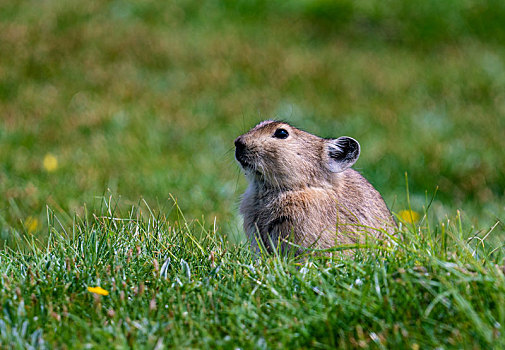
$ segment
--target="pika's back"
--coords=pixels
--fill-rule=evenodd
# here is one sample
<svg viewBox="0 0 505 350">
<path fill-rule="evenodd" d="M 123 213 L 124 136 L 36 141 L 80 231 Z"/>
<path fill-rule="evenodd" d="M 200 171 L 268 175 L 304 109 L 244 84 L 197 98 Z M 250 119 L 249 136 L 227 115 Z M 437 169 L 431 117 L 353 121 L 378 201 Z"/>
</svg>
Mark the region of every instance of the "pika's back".
<svg viewBox="0 0 505 350">
<path fill-rule="evenodd" d="M 282 122 L 269 120 L 261 123 L 235 140 L 236 158 L 244 170 L 249 181 L 249 186 L 243 197 L 240 211 L 244 218 L 244 229 L 255 247 L 258 242 L 270 250 L 275 249 L 278 242 L 282 242 L 283 247 L 288 247 L 288 241 L 303 247 L 315 246 L 321 248 L 328 248 L 337 244 L 361 241 L 360 232 L 380 238 L 385 231 L 391 233 L 396 225 L 380 194 L 358 173 L 350 168 L 360 156 L 360 146 L 356 140 L 345 136 L 334 139 L 324 139 Z"/>
</svg>

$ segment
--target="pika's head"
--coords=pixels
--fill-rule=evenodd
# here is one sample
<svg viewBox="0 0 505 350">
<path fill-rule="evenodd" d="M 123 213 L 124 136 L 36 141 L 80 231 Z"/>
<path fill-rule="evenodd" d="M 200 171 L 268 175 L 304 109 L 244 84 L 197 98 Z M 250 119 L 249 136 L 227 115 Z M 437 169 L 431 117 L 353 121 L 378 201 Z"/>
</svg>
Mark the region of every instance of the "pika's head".
<svg viewBox="0 0 505 350">
<path fill-rule="evenodd" d="M 352 138 L 344 136 L 336 139 L 324 139 L 294 127 L 284 122 L 267 120 L 262 122 L 246 133 L 238 137 L 235 141 L 235 157 L 245 171 L 250 181 L 255 181 L 271 187 L 286 189 L 317 185 L 331 180 L 335 173 L 341 172 L 353 165 L 359 157 L 360 149 L 359 143 Z"/>
</svg>

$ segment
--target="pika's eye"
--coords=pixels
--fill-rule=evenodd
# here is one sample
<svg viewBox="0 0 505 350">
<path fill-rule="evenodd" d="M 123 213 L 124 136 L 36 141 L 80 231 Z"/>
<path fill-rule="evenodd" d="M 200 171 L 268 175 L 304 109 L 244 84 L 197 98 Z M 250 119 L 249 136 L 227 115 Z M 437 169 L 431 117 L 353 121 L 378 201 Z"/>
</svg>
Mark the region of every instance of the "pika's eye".
<svg viewBox="0 0 505 350">
<path fill-rule="evenodd" d="M 288 131 L 284 129 L 280 128 L 278 128 L 273 135 L 273 137 L 281 139 L 286 139 L 289 135 Z"/>
</svg>

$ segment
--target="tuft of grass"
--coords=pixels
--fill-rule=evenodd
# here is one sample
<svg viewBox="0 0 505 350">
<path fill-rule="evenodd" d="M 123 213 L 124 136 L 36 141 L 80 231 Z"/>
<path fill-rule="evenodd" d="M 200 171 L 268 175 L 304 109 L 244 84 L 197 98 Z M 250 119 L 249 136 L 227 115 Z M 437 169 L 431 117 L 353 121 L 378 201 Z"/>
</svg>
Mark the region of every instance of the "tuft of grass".
<svg viewBox="0 0 505 350">
<path fill-rule="evenodd" d="M 111 198 L 103 198 L 103 209 L 83 218 L 76 217 L 72 225 L 64 227 L 52 211 L 48 211 L 48 240 L 43 245 L 29 238 L 23 248 L 0 250 L 0 346 L 16 348 L 98 347 L 169 348 L 236 348 L 436 348 L 500 348 L 505 346 L 505 307 L 504 246 L 488 239 L 504 229 L 500 223 L 479 234 L 470 233 L 459 215 L 436 225 L 430 225 L 426 214 L 417 225 L 401 221 L 397 240 L 385 249 L 365 246 L 356 250 L 353 259 L 348 255 L 292 257 L 277 255 L 253 255 L 246 245 L 230 244 L 221 228 L 215 224 L 186 220 L 175 202 L 169 217 L 141 203 L 124 212 L 119 211 L 120 205 Z"/>
</svg>

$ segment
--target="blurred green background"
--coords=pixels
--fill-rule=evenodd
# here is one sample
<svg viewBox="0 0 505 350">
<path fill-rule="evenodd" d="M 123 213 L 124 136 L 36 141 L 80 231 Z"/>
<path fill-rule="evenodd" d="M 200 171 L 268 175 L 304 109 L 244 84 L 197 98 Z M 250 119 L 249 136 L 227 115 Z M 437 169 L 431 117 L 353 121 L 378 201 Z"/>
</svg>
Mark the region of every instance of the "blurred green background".
<svg viewBox="0 0 505 350">
<path fill-rule="evenodd" d="M 480 230 L 504 217 L 505 167 L 503 160 L 505 136 L 505 1 L 374 0 L 222 1 L 122 1 L 18 1 L 0 0 L 0 240 L 8 242 L 15 231 L 43 235 L 46 204 L 67 219 L 99 204 L 101 195 L 121 195 L 120 205 L 126 208 L 144 198 L 151 207 L 170 210 L 169 193 L 173 194 L 187 217 L 214 220 L 228 232 L 241 232 L 237 206 L 246 182 L 233 158 L 233 139 L 260 121 L 277 117 L 323 137 L 352 136 L 360 141 L 363 153 L 355 166 L 379 189 L 394 212 L 406 208 L 405 171 L 408 175 L 413 209 L 419 211 L 439 186 L 432 209 L 435 221 L 454 214 L 457 208 L 463 210 L 464 218 Z"/>
</svg>

